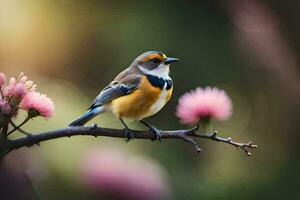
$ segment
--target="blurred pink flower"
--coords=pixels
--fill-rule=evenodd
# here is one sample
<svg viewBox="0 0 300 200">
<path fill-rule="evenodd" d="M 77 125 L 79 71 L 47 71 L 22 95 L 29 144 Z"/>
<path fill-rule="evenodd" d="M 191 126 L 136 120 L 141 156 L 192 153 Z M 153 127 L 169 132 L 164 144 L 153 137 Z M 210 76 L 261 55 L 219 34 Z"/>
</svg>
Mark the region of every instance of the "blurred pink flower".
<svg viewBox="0 0 300 200">
<path fill-rule="evenodd" d="M 17 83 L 14 88 L 14 92 L 13 90 L 14 96 L 21 97 L 21 98 L 24 97 L 25 93 L 26 95 L 26 90 L 25 85 L 21 84 L 22 83 Z"/>
<path fill-rule="evenodd" d="M 2 100 L 1 98 L 0 103 L 0 109 L 1 113 L 5 114 L 9 114 L 11 112 L 11 108 L 9 104 L 6 100 Z"/>
<path fill-rule="evenodd" d="M 24 85 L 27 91 L 30 92 L 34 91 L 36 90 L 36 86 L 33 82 L 33 81 L 28 80 L 28 77 L 24 75 L 23 71 L 22 74 L 21 72 L 18 78 L 18 82 Z"/>
<path fill-rule="evenodd" d="M 232 112 L 232 103 L 230 99 L 223 89 L 221 90 L 215 87 L 209 87 L 203 88 L 199 87 L 194 90 L 183 95 L 179 100 L 177 108 L 176 114 L 180 119 L 182 123 L 187 124 L 196 124 L 203 120 L 207 120 L 212 118 L 223 121 L 227 119 L 231 116 Z"/>
<path fill-rule="evenodd" d="M 9 84 L 8 86 L 4 88 L 4 96 L 11 97 L 17 97 L 20 99 L 22 99 L 27 92 L 35 91 L 36 87 L 36 86 L 32 81 L 28 81 L 26 75 L 25 77 L 23 73 L 21 73 L 18 78 L 18 80 L 17 80 L 13 77 L 10 78 Z"/>
<path fill-rule="evenodd" d="M 13 151 L 2 160 L 0 167 L 0 173 L 1 199 L 5 200 L 12 199 L 18 200 L 25 199 L 34 199 L 34 197 L 30 198 L 26 198 L 28 195 L 28 191 L 31 190 L 42 181 L 47 180 L 49 173 L 49 169 L 45 161 L 45 157 L 40 153 L 28 148 L 29 149 L 22 148 L 17 151 Z"/>
<path fill-rule="evenodd" d="M 136 200 L 152 200 L 169 199 L 170 191 L 166 171 L 157 163 L 149 159 L 133 156 L 128 156 L 121 150 L 117 151 L 110 148 L 109 150 L 101 149 L 91 151 L 84 155 L 83 160 L 80 160 L 79 177 L 84 184 L 86 185 L 88 190 L 95 192 L 100 196 L 117 196 L 121 199 Z"/>
<path fill-rule="evenodd" d="M 6 78 L 5 74 L 1 72 L 0 75 L 0 87 L 1 87 L 5 84 L 6 80 Z"/>
<path fill-rule="evenodd" d="M 11 97 L 15 95 L 15 87 L 17 83 L 16 79 L 13 77 L 11 77 L 9 82 L 8 87 L 7 85 L 4 89 L 4 96 Z"/>
<path fill-rule="evenodd" d="M 43 94 L 41 94 L 37 92 L 30 92 L 26 94 L 21 102 L 21 103 L 20 107 L 25 110 L 29 112 L 29 114 L 33 117 L 41 116 L 47 118 L 49 118 L 53 116 L 54 112 L 54 104 L 52 100 L 50 98 Z"/>
</svg>

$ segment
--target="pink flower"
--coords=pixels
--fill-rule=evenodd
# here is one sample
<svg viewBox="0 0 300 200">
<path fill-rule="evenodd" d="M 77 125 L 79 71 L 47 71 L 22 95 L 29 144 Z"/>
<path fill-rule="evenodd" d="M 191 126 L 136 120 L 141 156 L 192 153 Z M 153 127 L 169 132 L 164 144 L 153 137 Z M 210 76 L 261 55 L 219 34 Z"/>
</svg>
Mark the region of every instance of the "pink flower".
<svg viewBox="0 0 300 200">
<path fill-rule="evenodd" d="M 102 148 L 100 149 L 94 149 L 84 154 L 83 159 L 80 160 L 79 177 L 81 181 L 88 190 L 95 193 L 99 196 L 117 196 L 121 199 L 139 200 L 140 199 L 146 200 L 169 199 L 170 190 L 168 181 L 168 177 L 165 170 L 157 163 L 147 158 L 134 156 L 127 156 L 123 151 L 125 150 L 107 149 Z"/>
<path fill-rule="evenodd" d="M 16 79 L 13 77 L 11 77 L 9 82 L 8 87 L 7 85 L 4 89 L 4 96 L 11 97 L 15 95 L 14 90 L 15 87 L 17 83 Z"/>
<path fill-rule="evenodd" d="M 5 114 L 9 114 L 11 112 L 11 108 L 8 102 L 4 100 L 0 100 L 0 109 L 1 113 Z"/>
<path fill-rule="evenodd" d="M 22 83 L 17 83 L 15 87 L 14 88 L 14 96 L 20 97 L 22 98 L 26 93 L 26 89 L 25 85 L 21 84 Z"/>
<path fill-rule="evenodd" d="M 6 80 L 6 75 L 5 77 L 4 73 L 0 73 L 0 87 L 1 87 L 5 84 Z"/>
<path fill-rule="evenodd" d="M 26 94 L 21 102 L 20 107 L 28 112 L 31 117 L 43 116 L 41 117 L 49 118 L 53 116 L 54 112 L 54 104 L 52 100 L 50 98 L 43 94 L 41 94 L 37 92 L 30 92 Z"/>
<path fill-rule="evenodd" d="M 16 97 L 20 99 L 23 98 L 27 91 L 26 92 L 26 88 L 25 85 L 21 84 L 22 83 L 17 83 L 15 79 L 11 77 L 10 82 L 8 86 L 4 88 L 4 96 L 11 97 Z"/>
<path fill-rule="evenodd" d="M 14 77 L 10 78 L 9 84 L 8 86 L 4 88 L 4 96 L 11 97 L 16 97 L 20 99 L 22 99 L 24 95 L 28 92 L 35 91 L 36 87 L 36 86 L 32 81 L 28 81 L 26 75 L 25 77 L 23 73 L 21 73 L 18 78 L 18 80 L 17 81 Z"/>
<path fill-rule="evenodd" d="M 20 73 L 18 80 L 19 83 L 23 84 L 28 92 L 34 91 L 36 90 L 36 86 L 33 82 L 33 81 L 28 80 L 28 77 L 24 75 L 23 71 L 22 73 Z"/>
<path fill-rule="evenodd" d="M 183 95 L 179 100 L 177 108 L 176 114 L 180 119 L 182 123 L 187 124 L 196 124 L 203 120 L 208 120 L 212 118 L 223 121 L 227 119 L 231 116 L 232 112 L 232 103 L 230 99 L 224 90 L 219 89 L 215 87 L 209 87 L 203 88 L 199 87 L 194 90 Z"/>
</svg>

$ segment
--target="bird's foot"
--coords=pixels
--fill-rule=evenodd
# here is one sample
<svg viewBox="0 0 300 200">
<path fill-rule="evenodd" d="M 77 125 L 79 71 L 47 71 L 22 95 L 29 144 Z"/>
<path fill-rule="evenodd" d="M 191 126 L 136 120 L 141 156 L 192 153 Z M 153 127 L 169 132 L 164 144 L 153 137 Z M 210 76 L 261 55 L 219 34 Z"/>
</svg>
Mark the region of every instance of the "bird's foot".
<svg viewBox="0 0 300 200">
<path fill-rule="evenodd" d="M 132 130 L 131 130 L 128 128 L 124 128 L 124 136 L 126 140 L 126 142 L 130 142 L 129 141 L 134 139 L 134 136 Z"/>
<path fill-rule="evenodd" d="M 161 135 L 160 130 L 155 127 L 156 126 L 150 125 L 149 126 L 149 130 L 154 136 L 155 137 L 151 139 L 152 141 L 157 140 L 159 140 L 161 143 Z"/>
</svg>

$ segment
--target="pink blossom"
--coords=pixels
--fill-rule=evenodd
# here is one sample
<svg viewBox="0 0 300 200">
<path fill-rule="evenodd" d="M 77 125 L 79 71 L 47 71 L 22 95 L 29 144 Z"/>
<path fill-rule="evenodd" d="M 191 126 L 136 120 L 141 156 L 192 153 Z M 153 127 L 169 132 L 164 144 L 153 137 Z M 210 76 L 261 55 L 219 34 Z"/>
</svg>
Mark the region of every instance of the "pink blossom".
<svg viewBox="0 0 300 200">
<path fill-rule="evenodd" d="M 9 114 L 11 112 L 11 108 L 8 102 L 4 100 L 1 99 L 0 102 L 0 109 L 1 113 L 5 114 Z"/>
<path fill-rule="evenodd" d="M 28 92 L 35 91 L 36 87 L 36 85 L 31 81 L 27 80 L 27 76 L 23 76 L 25 75 L 22 73 L 21 73 L 18 78 L 18 80 L 17 80 L 13 77 L 11 77 L 8 85 L 4 89 L 4 96 L 11 97 L 17 97 L 20 99 L 22 99 L 24 95 Z"/>
<path fill-rule="evenodd" d="M 19 97 L 23 97 L 26 93 L 26 90 L 25 85 L 24 85 L 20 83 L 18 83 L 14 88 L 14 92 L 15 96 Z"/>
<path fill-rule="evenodd" d="M 21 74 L 20 72 L 19 78 L 18 78 L 20 83 L 26 84 L 25 83 L 27 82 L 28 78 L 29 77 L 25 76 L 23 72 Z"/>
<path fill-rule="evenodd" d="M 182 123 L 187 124 L 195 124 L 199 123 L 199 121 L 203 120 L 207 120 L 213 118 L 218 120 L 223 121 L 227 119 L 231 116 L 232 112 L 232 103 L 230 99 L 224 90 L 219 89 L 215 87 L 209 87 L 203 88 L 199 87 L 183 95 L 179 100 L 177 108 L 176 114 L 180 119 Z"/>
<path fill-rule="evenodd" d="M 9 85 L 4 88 L 4 96 L 10 97 L 14 96 L 14 89 L 17 83 L 14 77 L 11 77 L 9 83 Z"/>
<path fill-rule="evenodd" d="M 20 73 L 18 80 L 19 83 L 23 84 L 28 92 L 34 91 L 36 90 L 36 86 L 33 82 L 33 81 L 28 80 L 28 77 L 24 75 L 23 71 L 22 73 Z"/>
<path fill-rule="evenodd" d="M 1 72 L 0 75 L 0 87 L 1 87 L 5 84 L 6 80 L 6 78 L 5 74 Z"/>
<path fill-rule="evenodd" d="M 102 148 L 100 149 L 96 149 L 89 152 L 83 156 L 83 160 L 80 160 L 79 177 L 89 191 L 97 193 L 100 196 L 117 196 L 121 199 L 126 199 L 137 200 L 141 199 L 145 200 L 168 199 L 170 190 L 169 190 L 166 171 L 157 163 L 147 158 L 143 158 L 135 156 L 128 156 L 121 150 L 117 151 L 111 148 L 106 150 Z"/>
<path fill-rule="evenodd" d="M 8 86 L 4 88 L 4 96 L 11 97 L 15 97 L 22 98 L 26 93 L 26 89 L 25 85 L 21 84 L 22 83 L 17 83 L 15 79 L 11 77 L 10 82 Z"/>
<path fill-rule="evenodd" d="M 29 115 L 33 116 L 31 117 L 41 116 L 47 118 L 49 118 L 53 116 L 54 112 L 54 104 L 52 100 L 50 98 L 43 94 L 41 94 L 37 92 L 30 92 L 26 94 L 21 102 L 20 107 L 25 110 L 29 112 Z"/>
</svg>

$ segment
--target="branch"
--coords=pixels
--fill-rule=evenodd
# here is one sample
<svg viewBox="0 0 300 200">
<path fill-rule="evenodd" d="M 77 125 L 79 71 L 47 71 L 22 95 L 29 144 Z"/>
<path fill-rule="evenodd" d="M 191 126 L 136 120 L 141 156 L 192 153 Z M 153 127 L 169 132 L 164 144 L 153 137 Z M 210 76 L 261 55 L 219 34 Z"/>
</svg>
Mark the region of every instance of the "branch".
<svg viewBox="0 0 300 200">
<path fill-rule="evenodd" d="M 36 134 L 30 134 L 27 136 L 19 139 L 11 140 L 7 140 L 6 144 L 5 144 L 3 153 L 0 157 L 3 157 L 11 151 L 25 146 L 29 147 L 35 145 L 39 145 L 41 142 L 57 138 L 65 137 L 69 137 L 78 135 L 87 136 L 95 136 L 93 137 L 102 136 L 121 138 L 124 138 L 124 129 L 119 129 L 103 128 L 95 126 L 83 127 L 80 126 L 76 127 L 70 127 L 42 133 Z M 224 138 L 217 136 L 216 130 L 213 134 L 200 135 L 196 133 L 199 127 L 194 127 L 196 128 L 185 130 L 160 131 L 162 139 L 181 139 L 192 144 L 195 148 L 197 152 L 201 152 L 201 149 L 198 145 L 196 138 L 203 138 L 210 139 L 215 141 L 222 142 L 235 146 L 243 150 L 250 156 L 251 154 L 248 149 L 256 148 L 258 146 L 251 143 L 240 143 L 232 141 L 231 138 Z M 153 140 L 153 134 L 148 131 L 142 131 L 132 130 L 135 139 L 148 139 Z"/>
<path fill-rule="evenodd" d="M 219 142 L 221 142 L 229 144 L 241 149 L 249 156 L 251 156 L 251 152 L 249 150 L 253 148 L 257 148 L 259 146 L 254 144 L 251 141 L 247 143 L 242 143 L 233 141 L 231 137 L 225 138 L 224 138 L 217 136 L 218 133 L 215 129 L 214 133 L 210 134 L 202 135 L 194 135 L 195 137 L 202 138 L 210 139 Z"/>
</svg>

